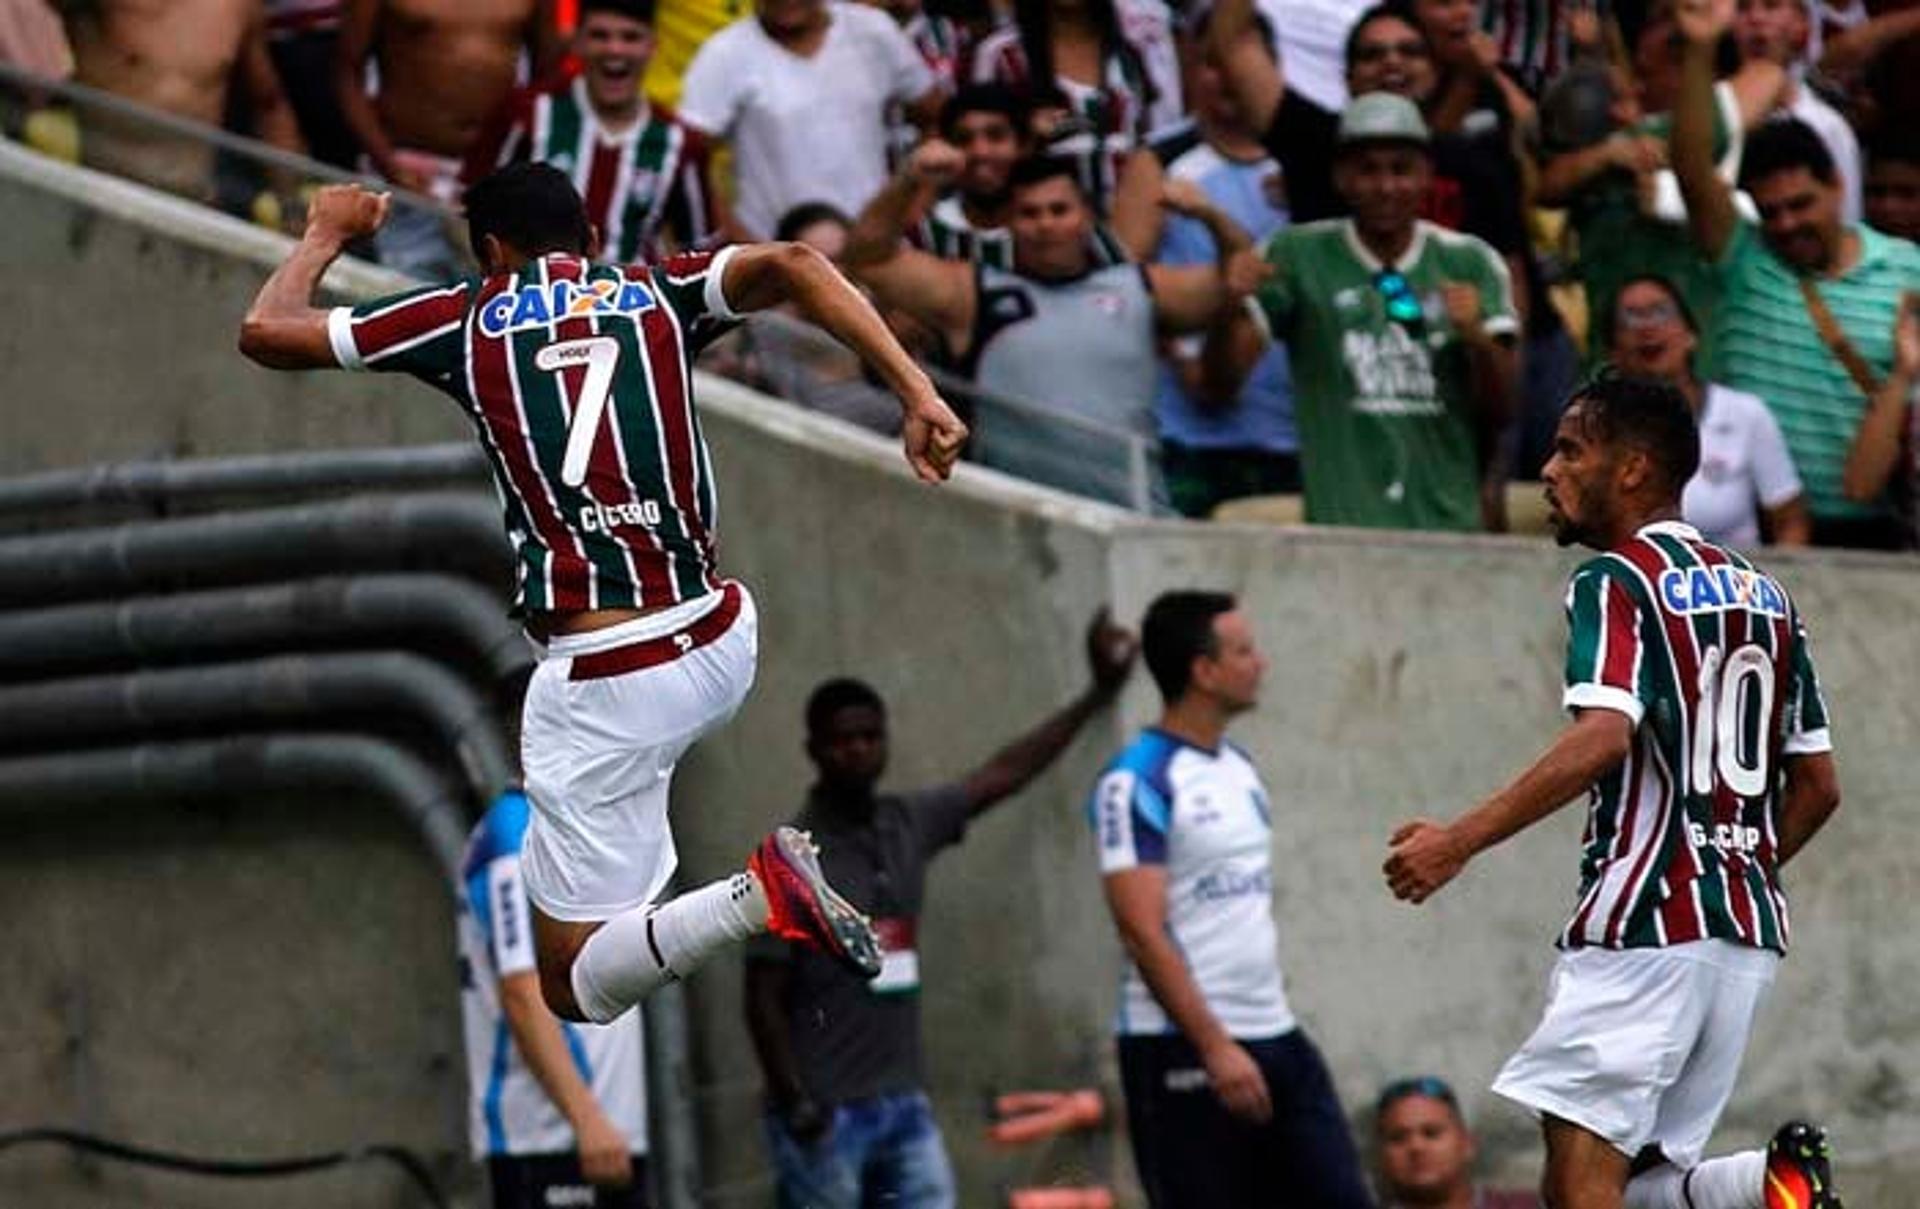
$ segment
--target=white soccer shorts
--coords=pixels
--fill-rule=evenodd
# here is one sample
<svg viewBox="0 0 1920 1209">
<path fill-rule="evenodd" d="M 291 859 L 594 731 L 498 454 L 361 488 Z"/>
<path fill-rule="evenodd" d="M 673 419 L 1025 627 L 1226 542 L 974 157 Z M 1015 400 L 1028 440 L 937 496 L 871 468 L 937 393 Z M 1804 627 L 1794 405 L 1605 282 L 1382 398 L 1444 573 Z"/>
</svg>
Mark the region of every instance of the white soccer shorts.
<svg viewBox="0 0 1920 1209">
<path fill-rule="evenodd" d="M 1660 949 L 1575 949 L 1562 954 L 1552 974 L 1544 1017 L 1532 1036 L 1501 1070 L 1491 1090 L 1541 1115 L 1551 1115 L 1587 1129 L 1632 1158 L 1649 1145 L 1658 1145 L 1668 1160 L 1684 1169 L 1697 1164 L 1733 1089 L 1753 1021 L 1780 961 L 1775 952 L 1709 940 Z"/>
<path fill-rule="evenodd" d="M 750 594 L 730 581 L 723 590 L 637 620 L 579 635 L 555 636 L 529 682 L 523 711 L 522 756 L 527 794 L 533 808 L 522 854 L 524 886 L 533 904 L 551 918 L 568 921 L 602 921 L 658 899 L 674 871 L 678 859 L 668 818 L 668 791 L 674 767 L 693 743 L 731 718 L 752 688 L 757 658 L 757 614 Z"/>
</svg>

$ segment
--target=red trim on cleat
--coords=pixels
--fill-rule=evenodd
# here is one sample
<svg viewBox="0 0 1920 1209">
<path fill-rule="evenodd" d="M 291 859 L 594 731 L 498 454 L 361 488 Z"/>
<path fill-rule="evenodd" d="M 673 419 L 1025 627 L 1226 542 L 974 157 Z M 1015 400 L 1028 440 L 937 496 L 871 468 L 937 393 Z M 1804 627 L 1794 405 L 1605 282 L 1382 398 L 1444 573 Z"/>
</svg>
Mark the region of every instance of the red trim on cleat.
<svg viewBox="0 0 1920 1209">
<path fill-rule="evenodd" d="M 1844 1209 L 1835 1189 L 1831 1171 L 1830 1149 L 1824 1131 L 1817 1126 L 1798 1121 L 1789 1121 L 1777 1130 L 1767 1149 L 1764 1200 L 1766 1209 Z"/>
<path fill-rule="evenodd" d="M 824 952 L 867 980 L 878 975 L 881 965 L 880 946 L 868 919 L 828 885 L 809 836 L 791 827 L 780 827 L 765 839 L 748 860 L 748 868 L 759 881 L 768 903 L 768 931 L 783 939 L 804 943 Z"/>
</svg>

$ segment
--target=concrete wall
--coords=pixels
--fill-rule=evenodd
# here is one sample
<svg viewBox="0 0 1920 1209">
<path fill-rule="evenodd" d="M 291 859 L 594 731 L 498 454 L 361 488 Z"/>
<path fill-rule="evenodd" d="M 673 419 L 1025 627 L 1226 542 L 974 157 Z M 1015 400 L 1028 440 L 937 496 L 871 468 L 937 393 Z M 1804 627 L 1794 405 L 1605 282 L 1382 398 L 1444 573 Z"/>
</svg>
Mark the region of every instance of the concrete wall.
<svg viewBox="0 0 1920 1209">
<path fill-rule="evenodd" d="M 1574 887 L 1575 810 L 1483 859 L 1434 903 L 1417 911 L 1391 903 L 1377 873 L 1393 823 L 1420 812 L 1451 816 L 1508 776 L 1557 726 L 1561 585 L 1571 557 L 1536 543 L 1150 524 L 970 472 L 939 492 L 906 482 L 890 449 L 722 384 L 705 384 L 706 415 L 721 479 L 724 564 L 757 592 L 765 633 L 760 684 L 737 722 L 701 748 L 684 771 L 674 812 L 687 879 L 720 875 L 805 791 L 799 708 L 814 681 L 843 671 L 869 678 L 893 703 L 896 786 L 924 785 L 958 773 L 1079 688 L 1084 618 L 1104 599 L 1130 619 L 1163 587 L 1200 584 L 1243 592 L 1275 666 L 1264 706 L 1235 732 L 1266 768 L 1276 802 L 1276 908 L 1295 1002 L 1356 1109 L 1386 1075 L 1421 1069 L 1455 1079 L 1484 1133 L 1489 1167 L 1520 1183 L 1538 1168 L 1531 1124 L 1478 1090 L 1536 1020 L 1554 933 Z M 37 954 L 4 994 L 20 1042 L 0 1049 L 0 1128 L 58 1119 L 218 1154 L 404 1139 L 456 1167 L 460 1094 L 445 904 L 427 862 L 398 827 L 331 811 L 326 826 L 273 802 L 257 813 L 174 826 L 125 818 L 46 820 L 0 859 L 0 907 Z M 1795 1112 L 1832 1122 L 1852 1204 L 1902 1204 L 1920 1180 L 1920 1012 L 1911 993 L 1920 960 L 1909 904 L 1920 870 L 1909 844 L 1906 758 L 1919 717 L 1903 671 L 1920 661 L 1911 563 L 1815 554 L 1772 560 L 1808 612 L 1836 715 L 1847 808 L 1790 877 L 1797 936 L 1718 1141 L 1746 1145 Z M 0 157 L 0 265 L 11 279 L 34 282 L 35 339 L 0 333 L 0 470 L 35 469 L 165 450 L 203 452 L 442 439 L 461 424 L 447 403 L 414 385 L 339 375 L 268 378 L 230 354 L 233 322 L 264 269 L 236 235 L 161 237 L 94 196 L 86 205 L 25 185 Z M 1126 1169 L 1125 1150 L 1067 1143 L 1039 1156 L 997 1154 L 981 1140 L 981 1091 L 1110 1077 L 1104 1032 L 1116 967 L 1079 802 L 1102 758 L 1154 708 L 1143 676 L 1048 778 L 989 818 L 935 871 L 923 942 L 929 1072 L 970 1206 L 988 1204 L 1004 1182 Z M 767 1204 L 756 1118 L 758 1086 L 740 1020 L 737 963 L 723 959 L 690 980 L 710 1199 L 718 1206 Z M 46 1204 L 114 1203 L 64 1159 L 0 1155 L 0 1194 L 52 1188 Z M 226 1205 L 201 1185 L 114 1176 L 154 1201 Z M 102 327 L 103 299 L 120 299 L 141 320 Z M 371 1197 L 405 1204 L 396 1184 L 366 1177 Z M 285 1204 L 349 1203 L 319 1186 Z M 111 1027 L 70 1004 L 112 1003 Z"/>
</svg>

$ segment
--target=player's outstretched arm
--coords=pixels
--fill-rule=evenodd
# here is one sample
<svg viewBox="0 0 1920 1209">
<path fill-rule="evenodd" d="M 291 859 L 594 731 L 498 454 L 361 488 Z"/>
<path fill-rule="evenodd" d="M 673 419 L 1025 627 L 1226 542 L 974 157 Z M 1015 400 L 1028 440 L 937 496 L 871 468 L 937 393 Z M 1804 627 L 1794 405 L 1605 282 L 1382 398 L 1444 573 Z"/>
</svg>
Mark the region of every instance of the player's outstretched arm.
<svg viewBox="0 0 1920 1209">
<path fill-rule="evenodd" d="M 1473 857 L 1557 811 L 1626 757 L 1632 744 L 1633 723 L 1625 714 L 1604 708 L 1584 709 L 1537 760 L 1512 783 L 1448 825 L 1421 818 L 1403 825 L 1390 838 L 1390 855 L 1382 868 L 1392 891 L 1400 899 L 1420 904 L 1453 879 Z"/>
<path fill-rule="evenodd" d="M 768 243 L 742 246 L 728 259 L 722 289 L 729 306 L 738 313 L 761 309 L 792 301 L 804 316 L 855 351 L 874 368 L 900 401 L 904 415 L 903 436 L 908 461 L 922 481 L 935 482 L 947 479 L 969 432 L 941 397 L 928 377 L 894 336 L 869 301 L 820 253 L 800 243 Z"/>
<path fill-rule="evenodd" d="M 312 306 L 312 297 L 326 271 L 349 241 L 371 234 L 384 221 L 389 201 L 388 194 L 371 192 L 358 185 L 335 185 L 318 189 L 310 205 L 306 230 L 287 258 L 264 283 L 242 323 L 238 347 L 244 356 L 271 369 L 332 368 L 338 364 L 328 336 L 328 312 Z"/>
</svg>

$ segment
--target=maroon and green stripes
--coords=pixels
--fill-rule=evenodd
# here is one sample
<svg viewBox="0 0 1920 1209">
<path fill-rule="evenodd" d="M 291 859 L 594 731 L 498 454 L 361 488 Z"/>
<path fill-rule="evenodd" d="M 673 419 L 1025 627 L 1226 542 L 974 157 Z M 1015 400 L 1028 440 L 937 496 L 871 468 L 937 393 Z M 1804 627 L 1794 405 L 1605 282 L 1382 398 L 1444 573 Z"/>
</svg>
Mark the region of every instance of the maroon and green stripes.
<svg viewBox="0 0 1920 1209">
<path fill-rule="evenodd" d="M 1569 587 L 1568 701 L 1642 711 L 1629 757 L 1594 787 L 1583 845 L 1581 897 L 1560 941 L 1564 946 L 1650 947 L 1710 938 L 1784 951 L 1789 934 L 1786 902 L 1776 876 L 1781 759 L 1796 747 L 1813 751 L 1825 743 L 1826 714 L 1798 615 L 1781 587 L 1739 555 L 1705 541 L 1683 526 L 1663 524 L 1580 568 Z"/>
</svg>

